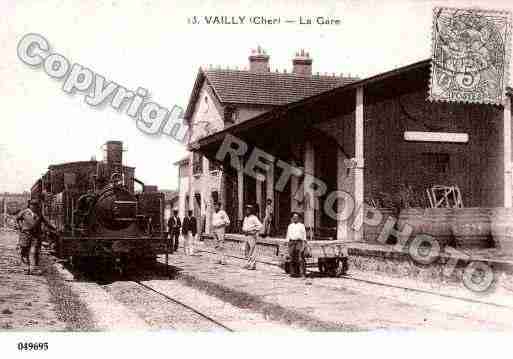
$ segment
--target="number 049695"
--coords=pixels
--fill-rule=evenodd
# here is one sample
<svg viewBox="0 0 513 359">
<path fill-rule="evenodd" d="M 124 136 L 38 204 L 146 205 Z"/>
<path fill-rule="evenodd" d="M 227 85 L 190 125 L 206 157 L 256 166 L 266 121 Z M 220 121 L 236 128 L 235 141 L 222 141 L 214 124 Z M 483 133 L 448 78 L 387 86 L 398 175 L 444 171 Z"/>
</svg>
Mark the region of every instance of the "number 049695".
<svg viewBox="0 0 513 359">
<path fill-rule="evenodd" d="M 47 351 L 49 348 L 48 342 L 18 342 L 17 347 L 19 351 Z"/>
</svg>

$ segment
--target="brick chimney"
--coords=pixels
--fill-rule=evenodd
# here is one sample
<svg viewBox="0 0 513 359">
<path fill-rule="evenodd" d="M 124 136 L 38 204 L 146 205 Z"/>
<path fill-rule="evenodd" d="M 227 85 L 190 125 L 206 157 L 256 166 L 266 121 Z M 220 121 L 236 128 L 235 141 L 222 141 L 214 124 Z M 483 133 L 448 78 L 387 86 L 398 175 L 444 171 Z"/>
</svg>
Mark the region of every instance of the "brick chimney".
<svg viewBox="0 0 513 359">
<path fill-rule="evenodd" d="M 269 66 L 269 55 L 266 54 L 265 50 L 263 50 L 259 45 L 256 50 L 253 49 L 251 54 L 249 57 L 249 71 L 254 72 L 268 72 L 270 71 Z"/>
<path fill-rule="evenodd" d="M 293 60 L 293 73 L 301 75 L 310 76 L 312 75 L 312 60 L 309 55 L 309 53 L 304 51 L 304 49 L 300 50 L 302 51 L 296 53 L 296 57 Z"/>
</svg>

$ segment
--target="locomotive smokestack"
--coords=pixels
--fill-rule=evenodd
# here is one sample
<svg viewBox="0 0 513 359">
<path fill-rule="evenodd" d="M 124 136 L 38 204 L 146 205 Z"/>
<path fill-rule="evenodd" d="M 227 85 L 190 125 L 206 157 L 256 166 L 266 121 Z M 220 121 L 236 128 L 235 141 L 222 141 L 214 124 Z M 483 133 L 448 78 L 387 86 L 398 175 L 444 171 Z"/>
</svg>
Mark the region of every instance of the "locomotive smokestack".
<svg viewBox="0 0 513 359">
<path fill-rule="evenodd" d="M 122 162 L 123 144 L 121 141 L 108 141 L 106 144 L 106 159 L 105 159 L 108 165 L 109 164 L 115 166 L 122 166 Z"/>
</svg>

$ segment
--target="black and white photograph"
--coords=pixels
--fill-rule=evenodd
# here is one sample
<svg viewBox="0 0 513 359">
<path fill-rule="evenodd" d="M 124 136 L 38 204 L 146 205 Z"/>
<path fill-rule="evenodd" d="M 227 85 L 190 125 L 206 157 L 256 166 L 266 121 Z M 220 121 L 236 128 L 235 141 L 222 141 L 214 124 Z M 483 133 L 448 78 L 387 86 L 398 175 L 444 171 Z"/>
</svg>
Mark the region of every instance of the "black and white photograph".
<svg viewBox="0 0 513 359">
<path fill-rule="evenodd" d="M 256 357 L 434 357 L 437 351 L 468 357 L 504 357 L 497 340 L 506 348 L 513 330 L 513 233 L 512 18 L 513 4 L 504 0 L 392 0 L 260 1 L 0 0 L 0 357 L 37 356 L 56 358 L 103 356 Z"/>
</svg>

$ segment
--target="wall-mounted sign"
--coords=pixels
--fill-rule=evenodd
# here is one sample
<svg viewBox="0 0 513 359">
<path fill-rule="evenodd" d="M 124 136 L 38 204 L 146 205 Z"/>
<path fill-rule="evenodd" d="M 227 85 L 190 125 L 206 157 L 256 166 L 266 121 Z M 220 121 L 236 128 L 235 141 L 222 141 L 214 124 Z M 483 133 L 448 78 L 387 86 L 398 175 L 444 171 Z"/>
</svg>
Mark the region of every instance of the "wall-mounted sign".
<svg viewBox="0 0 513 359">
<path fill-rule="evenodd" d="M 404 131 L 404 139 L 407 141 L 432 142 L 442 142 L 463 143 L 467 143 L 469 140 L 469 135 L 466 133 L 459 133 L 437 132 L 433 132 L 411 131 Z"/>
<path fill-rule="evenodd" d="M 436 7 L 433 12 L 432 47 L 432 61 L 429 94 L 429 101 L 439 101 L 490 104 L 503 104 L 505 99 L 509 76 L 509 68 L 511 48 L 511 13 L 506 11 Z"/>
</svg>

